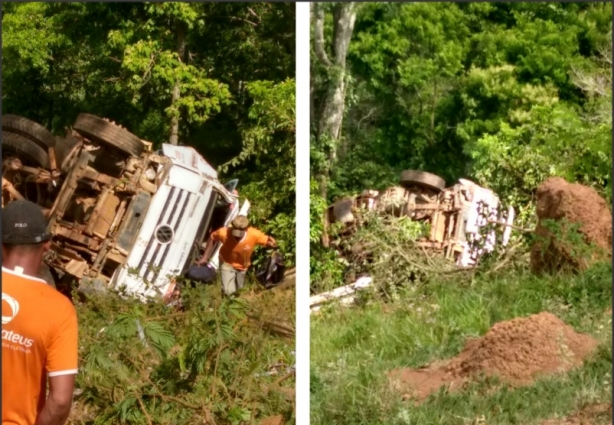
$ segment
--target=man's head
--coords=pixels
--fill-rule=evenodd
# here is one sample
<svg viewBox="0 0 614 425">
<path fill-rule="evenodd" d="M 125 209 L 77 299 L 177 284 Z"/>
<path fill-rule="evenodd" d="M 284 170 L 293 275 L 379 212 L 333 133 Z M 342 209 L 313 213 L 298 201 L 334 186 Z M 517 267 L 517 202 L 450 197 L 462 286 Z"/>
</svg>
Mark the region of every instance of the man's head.
<svg viewBox="0 0 614 425">
<path fill-rule="evenodd" d="M 7 262 L 7 257 L 18 256 L 29 258 L 22 258 L 23 261 L 33 261 L 38 262 L 42 261 L 42 256 L 49 247 L 49 243 L 51 236 L 47 231 L 47 222 L 40 207 L 32 202 L 23 200 L 16 200 L 6 205 L 2 211 L 2 233 L 3 263 Z"/>
<path fill-rule="evenodd" d="M 245 234 L 246 230 L 249 225 L 249 221 L 247 217 L 242 215 L 238 215 L 232 222 L 232 228 L 231 232 L 232 236 L 238 239 L 242 239 Z"/>
</svg>

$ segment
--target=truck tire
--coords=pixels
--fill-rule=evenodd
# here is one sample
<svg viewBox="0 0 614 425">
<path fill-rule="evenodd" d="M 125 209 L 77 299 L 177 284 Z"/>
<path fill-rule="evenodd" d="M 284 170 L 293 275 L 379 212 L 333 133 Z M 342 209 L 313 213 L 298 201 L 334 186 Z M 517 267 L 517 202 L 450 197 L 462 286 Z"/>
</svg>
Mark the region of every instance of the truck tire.
<svg viewBox="0 0 614 425">
<path fill-rule="evenodd" d="M 73 128 L 82 135 L 93 140 L 113 147 L 129 155 L 139 157 L 145 149 L 141 139 L 124 129 L 112 123 L 93 115 L 85 113 L 81 113 L 77 118 Z"/>
<path fill-rule="evenodd" d="M 400 182 L 401 186 L 406 187 L 411 185 L 415 185 L 424 187 L 435 190 L 438 192 L 444 189 L 446 184 L 444 180 L 440 177 L 434 174 L 426 172 L 413 170 L 406 170 L 402 172 Z"/>
<path fill-rule="evenodd" d="M 13 115 L 2 115 L 2 130 L 18 134 L 31 140 L 45 150 L 55 146 L 55 138 L 46 128 L 39 124 L 24 117 Z"/>
<path fill-rule="evenodd" d="M 49 168 L 49 159 L 48 152 L 32 140 L 18 134 L 6 131 L 2 131 L 2 143 L 3 157 L 5 152 L 14 154 L 26 164 L 23 165 L 30 165 L 47 169 Z"/>
<path fill-rule="evenodd" d="M 345 224 L 353 222 L 355 219 L 354 215 L 352 212 L 354 204 L 354 200 L 351 198 L 348 198 L 337 201 L 333 206 L 334 221 L 339 222 Z"/>
</svg>

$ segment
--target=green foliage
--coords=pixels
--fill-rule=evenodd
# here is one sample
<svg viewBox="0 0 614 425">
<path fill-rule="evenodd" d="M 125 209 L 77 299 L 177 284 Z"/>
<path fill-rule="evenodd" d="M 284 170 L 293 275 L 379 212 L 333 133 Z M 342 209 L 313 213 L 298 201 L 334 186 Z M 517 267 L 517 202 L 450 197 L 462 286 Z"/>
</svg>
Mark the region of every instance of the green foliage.
<svg viewBox="0 0 614 425">
<path fill-rule="evenodd" d="M 416 3 L 366 3 L 359 13 L 348 60 L 351 77 L 348 89 L 343 143 L 339 150 L 339 160 L 330 185 L 330 199 L 370 187 L 393 184 L 403 169 L 418 168 L 441 175 L 450 184 L 460 177 L 479 178 L 494 171 L 504 157 L 474 148 L 483 137 L 489 145 L 497 144 L 503 152 L 512 144 L 522 143 L 521 152 L 510 151 L 508 157 L 529 150 L 539 151 L 534 158 L 539 169 L 522 182 L 526 188 L 508 196 L 523 204 L 530 194 L 526 187 L 532 187 L 547 173 L 541 169 L 553 165 L 558 175 L 570 176 L 606 191 L 609 181 L 602 165 L 611 159 L 607 122 L 600 137 L 596 137 L 593 125 L 587 121 L 591 109 L 590 94 L 579 86 L 573 75 L 575 70 L 582 69 L 590 76 L 610 68 L 609 64 L 596 65 L 607 44 L 612 6 L 607 4 L 482 3 L 478 4 Z M 316 74 L 314 91 L 317 105 L 323 79 Z M 510 185 L 501 184 L 496 187 L 506 199 Z M 571 142 L 579 137 L 586 142 L 586 147 Z M 521 134 L 509 134 L 510 128 Z"/>
<path fill-rule="evenodd" d="M 237 175 L 240 179 L 244 176 L 252 182 L 242 187 L 241 193 L 249 199 L 256 219 L 253 223 L 276 238 L 290 265 L 294 264 L 296 223 L 295 218 L 295 127 L 295 79 L 288 79 L 278 84 L 267 81 L 259 81 L 248 84 L 246 88 L 253 100 L 248 112 L 249 121 L 242 132 L 243 146 L 241 153 L 221 167 L 222 171 L 236 170 L 250 159 L 254 167 L 238 171 Z"/>
<path fill-rule="evenodd" d="M 159 303 L 142 304 L 138 301 L 124 299 L 112 294 L 88 299 L 86 304 L 77 304 L 80 327 L 80 346 L 81 372 L 77 377 L 78 394 L 71 424 L 146 424 L 152 422 L 162 424 L 187 424 L 214 420 L 217 424 L 239 425 L 272 414 L 292 415 L 292 407 L 272 383 L 276 378 L 263 375 L 272 364 L 281 363 L 292 364 L 291 345 L 280 339 L 268 336 L 247 320 L 247 316 L 262 307 L 238 298 L 222 298 L 217 285 L 184 290 L 184 312 L 178 312 Z M 287 314 L 287 308 L 276 309 L 272 314 Z"/>
<path fill-rule="evenodd" d="M 323 248 L 321 243 L 321 239 L 324 233 L 324 229 L 322 217 L 327 210 L 328 206 L 324 199 L 320 195 L 318 191 L 318 183 L 313 177 L 310 181 L 310 267 L 311 291 L 316 292 L 332 288 L 339 285 L 343 280 L 343 275 L 346 264 L 336 251 Z"/>
<path fill-rule="evenodd" d="M 220 113 L 222 106 L 230 104 L 231 94 L 227 85 L 215 79 L 208 78 L 207 72 L 198 64 L 186 63 L 185 58 L 180 57 L 176 50 L 178 31 L 196 31 L 204 29 L 204 21 L 198 17 L 203 12 L 200 4 L 174 3 L 154 4 L 146 5 L 145 10 L 147 19 L 144 23 L 131 21 L 122 22 L 122 29 L 110 31 L 108 37 L 108 47 L 110 51 L 119 51 L 122 58 L 122 72 L 117 81 L 117 91 L 127 90 L 132 104 L 137 107 L 143 100 L 144 91 L 150 97 L 153 93 L 157 100 L 170 105 L 164 110 L 169 117 L 185 117 L 188 123 L 201 123 L 207 120 L 212 113 Z M 171 103 L 171 89 L 178 82 L 182 97 Z"/>
<path fill-rule="evenodd" d="M 450 186 L 463 177 L 494 190 L 503 202 L 516 208 L 518 225 L 528 227 L 535 221 L 534 194 L 538 185 L 549 176 L 558 176 L 593 187 L 610 202 L 611 198 L 612 131 L 611 80 L 611 3 L 378 3 L 364 3 L 358 14 L 348 58 L 348 83 L 342 141 L 336 151 L 336 167 L 331 170 L 326 202 L 330 204 L 340 197 L 356 194 L 367 188 L 381 190 L 397 184 L 401 172 L 408 168 L 438 173 Z M 312 59 L 313 102 L 317 110 L 325 90 L 326 76 L 316 60 Z M 312 146 L 312 173 L 317 176 L 330 146 Z M 330 254 L 311 248 L 325 262 Z"/>
<path fill-rule="evenodd" d="M 52 50 L 64 42 L 64 37 L 54 31 L 54 21 L 46 18 L 45 13 L 47 9 L 46 5 L 39 3 L 33 2 L 18 6 L 15 4 L 3 5 L 3 15 L 7 16 L 3 20 L 3 57 L 12 62 L 11 69 L 13 73 L 35 70 L 46 75 L 49 71 L 49 61 L 52 57 Z"/>
<path fill-rule="evenodd" d="M 310 181 L 310 243 L 315 244 L 319 244 L 324 231 L 321 217 L 327 212 L 328 205 L 324 199 L 318 194 L 318 182 L 312 177 Z"/>
<path fill-rule="evenodd" d="M 521 206 L 529 205 L 536 187 L 549 176 L 558 176 L 592 186 L 609 199 L 611 155 L 607 150 L 611 137 L 604 137 L 606 131 L 611 133 L 611 126 L 604 122 L 598 123 L 602 127 L 596 131 L 595 124 L 580 114 L 580 109 L 569 102 L 560 101 L 555 87 L 551 85 L 536 86 L 517 82 L 515 68 L 509 66 L 490 70 L 472 69 L 468 79 L 466 104 L 479 108 L 469 93 L 502 92 L 504 87 L 510 94 L 506 115 L 489 124 L 495 131 L 485 130 L 483 135 L 476 140 L 473 135 L 477 131 L 474 124 L 459 125 L 459 134 L 467 140 L 464 150 L 472 160 L 473 177 L 483 185 L 492 188 L 510 204 Z M 586 140 L 586 143 L 578 144 L 577 140 Z"/>
<path fill-rule="evenodd" d="M 47 127 L 60 137 L 82 111 L 111 119 L 145 140 L 153 141 L 156 149 L 169 138 L 171 118 L 179 118 L 180 144 L 193 146 L 215 167 L 228 163 L 220 173 L 225 178 L 240 178 L 239 192 L 251 201 L 251 222 L 274 235 L 291 265 L 294 261 L 295 243 L 294 160 L 295 104 L 295 36 L 294 3 L 100 3 L 29 3 L 2 3 L 3 61 L 2 65 L 3 113 L 22 115 Z M 79 305 L 82 370 L 77 379 L 78 394 L 73 424 L 189 424 L 200 423 L 241 424 L 279 413 L 292 421 L 292 406 L 271 378 L 261 375 L 274 363 L 292 364 L 291 344 L 266 335 L 246 317 L 253 307 L 238 299 L 221 299 L 218 284 L 186 292 L 186 311 L 182 314 L 156 303 L 144 304 L 112 295 Z M 172 91 L 178 81 L 180 98 L 173 101 Z M 183 56 L 179 52 L 178 43 L 182 38 L 186 44 Z M 265 308 L 277 314 L 277 304 Z"/>
<path fill-rule="evenodd" d="M 326 200 L 312 192 L 311 241 L 312 290 L 322 290 L 348 283 L 363 273 L 373 277 L 372 290 L 359 293 L 357 306 L 346 308 L 333 304 L 323 308 L 311 319 L 311 421 L 316 424 L 538 424 L 549 418 L 570 415 L 593 403 L 609 403 L 611 392 L 611 315 L 603 313 L 611 306 L 612 282 L 610 262 L 599 263 L 579 274 L 536 277 L 528 271 L 525 235 L 514 234 L 511 245 L 488 255 L 476 270 L 466 271 L 420 250 L 414 242 L 419 229 L 406 226 L 403 220 L 377 218 L 329 249 L 323 249 L 318 240 L 323 229 L 316 225 L 327 205 L 341 197 L 397 184 L 402 169 L 418 169 L 439 174 L 450 186 L 459 178 L 467 178 L 496 191 L 503 202 L 516 208 L 518 225 L 531 228 L 535 220 L 534 193 L 538 185 L 550 175 L 589 185 L 611 201 L 611 3 L 557 3 L 523 2 L 492 3 L 370 3 L 362 5 L 350 46 L 343 139 L 336 150 L 336 168 L 331 171 Z M 549 311 L 581 332 L 590 333 L 601 345 L 581 367 L 567 374 L 537 380 L 534 384 L 514 389 L 492 379 L 480 379 L 453 392 L 443 389 L 418 405 L 394 389 L 385 374 L 400 367 L 416 367 L 455 356 L 469 339 L 483 335 L 495 322 Z M 326 88 L 326 74 L 312 59 L 313 103 L 317 110 Z M 312 148 L 312 173 L 316 177 L 330 146 Z M 566 240 L 575 249 L 584 249 L 572 228 Z"/>
<path fill-rule="evenodd" d="M 253 222 L 275 236 L 290 263 L 294 262 L 294 199 L 295 65 L 294 54 L 295 42 L 294 5 L 281 3 L 83 3 L 3 3 L 3 82 L 3 112 L 25 116 L 46 126 L 56 135 L 63 135 L 65 127 L 72 125 L 79 112 L 87 112 L 114 120 L 141 138 L 154 142 L 155 148 L 169 140 L 171 118 L 178 117 L 180 144 L 192 145 L 215 167 L 220 166 L 224 178 L 240 178 L 239 191 L 251 200 Z M 180 34 L 186 43 L 183 58 L 178 51 Z M 179 82 L 180 98 L 172 101 L 173 87 Z"/>
</svg>

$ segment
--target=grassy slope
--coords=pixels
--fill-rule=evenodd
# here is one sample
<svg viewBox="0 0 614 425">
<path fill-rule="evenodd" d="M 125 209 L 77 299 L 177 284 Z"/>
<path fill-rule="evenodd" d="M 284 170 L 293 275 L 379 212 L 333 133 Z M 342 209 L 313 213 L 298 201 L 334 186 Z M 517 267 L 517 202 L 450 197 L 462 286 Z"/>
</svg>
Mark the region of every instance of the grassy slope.
<svg viewBox="0 0 614 425">
<path fill-rule="evenodd" d="M 178 313 L 159 304 L 145 305 L 130 299 L 122 300 L 112 296 L 95 298 L 86 303 L 76 303 L 80 321 L 80 373 L 76 381 L 79 391 L 69 424 L 80 425 L 125 423 L 130 424 L 166 424 L 171 425 L 204 423 L 207 414 L 212 415 L 218 425 L 257 423 L 262 417 L 280 414 L 293 421 L 294 375 L 281 382 L 276 382 L 284 372 L 276 376 L 263 375 L 273 364 L 294 364 L 294 340 L 271 334 L 261 327 L 264 320 L 284 321 L 293 327 L 295 292 L 293 286 L 287 290 L 265 291 L 257 284 L 249 285 L 237 300 L 222 300 L 219 281 L 214 285 L 203 285 L 186 292 L 187 312 Z M 146 330 L 153 322 L 171 332 L 174 337 L 163 350 L 168 356 L 157 354 L 153 346 L 156 339 Z M 122 323 L 121 313 L 141 316 L 149 347 L 144 347 L 131 320 Z M 197 368 L 192 379 L 186 377 L 191 365 Z"/>
<path fill-rule="evenodd" d="M 481 417 L 489 424 L 539 424 L 544 418 L 567 415 L 589 403 L 611 401 L 611 361 L 612 357 L 611 314 L 605 312 L 611 307 L 612 269 L 610 264 L 596 266 L 581 276 L 537 278 L 522 270 L 497 276 L 477 277 L 471 282 L 452 284 L 432 283 L 404 294 L 399 301 L 392 304 L 371 303 L 354 309 L 332 308 L 312 317 L 311 327 L 311 424 L 478 424 Z M 452 357 L 460 351 L 467 337 L 481 336 L 496 322 L 529 315 L 548 310 L 579 331 L 589 333 L 602 343 L 594 356 L 580 368 L 566 375 L 542 380 L 529 387 L 513 389 L 498 385 L 493 379 L 477 383 L 459 394 L 434 394 L 419 407 L 401 401 L 400 395 L 391 393 L 386 383 L 385 372 L 395 367 L 416 367 L 435 360 Z"/>
</svg>

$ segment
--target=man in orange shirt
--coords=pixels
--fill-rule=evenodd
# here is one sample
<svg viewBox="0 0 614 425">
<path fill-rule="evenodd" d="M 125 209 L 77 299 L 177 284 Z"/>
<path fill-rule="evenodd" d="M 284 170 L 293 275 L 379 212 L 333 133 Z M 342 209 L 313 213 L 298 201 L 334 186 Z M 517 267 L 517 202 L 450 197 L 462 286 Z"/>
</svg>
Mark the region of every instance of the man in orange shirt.
<svg viewBox="0 0 614 425">
<path fill-rule="evenodd" d="M 70 300 L 40 279 L 36 278 L 45 252 L 49 249 L 51 236 L 46 231 L 46 222 L 41 208 L 32 202 L 19 200 L 8 203 L 2 213 L 2 425 L 61 425 L 66 422 L 71 408 L 75 378 L 78 368 L 78 328 L 76 311 Z M 47 381 L 49 385 L 49 394 L 46 398 Z"/>
<path fill-rule="evenodd" d="M 243 287 L 245 274 L 251 263 L 251 257 L 256 246 L 259 245 L 274 248 L 277 246 L 276 241 L 259 230 L 253 227 L 249 227 L 249 221 L 247 217 L 242 215 L 237 217 L 231 222 L 232 227 L 219 229 L 211 234 L 208 246 L 203 256 L 196 264 L 201 265 L 205 264 L 208 260 L 214 245 L 213 242 L 222 242 L 222 246 L 220 250 L 220 255 L 222 262 L 220 269 L 222 281 L 222 287 L 223 291 L 226 295 L 230 295 Z"/>
</svg>

